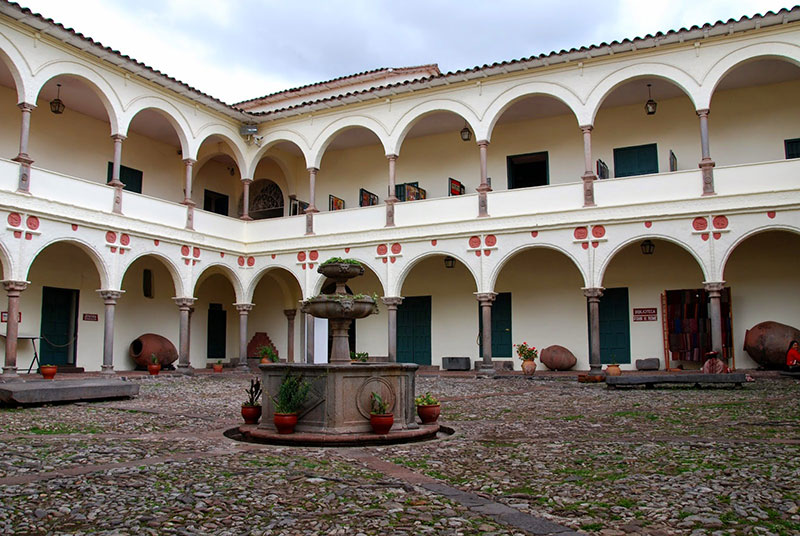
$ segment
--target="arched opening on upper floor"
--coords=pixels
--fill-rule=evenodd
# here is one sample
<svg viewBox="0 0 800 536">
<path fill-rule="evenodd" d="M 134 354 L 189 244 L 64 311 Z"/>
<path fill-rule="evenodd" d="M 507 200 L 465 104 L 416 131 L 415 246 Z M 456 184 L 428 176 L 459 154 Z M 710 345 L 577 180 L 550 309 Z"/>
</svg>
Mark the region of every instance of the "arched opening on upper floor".
<svg viewBox="0 0 800 536">
<path fill-rule="evenodd" d="M 664 341 L 668 341 L 670 367 L 696 368 L 701 365 L 705 352 L 710 351 L 711 333 L 707 294 L 703 289 L 704 273 L 698 261 L 686 247 L 679 243 L 654 236 L 641 236 L 619 247 L 608 261 L 602 274 L 603 295 L 600 299 L 600 335 L 601 359 L 603 363 L 615 362 L 628 369 L 637 359 L 659 357 L 662 361 L 661 369 L 666 367 Z"/>
<path fill-rule="evenodd" d="M 191 332 L 191 358 L 193 366 L 203 368 L 209 363 L 221 361 L 239 361 L 239 313 L 234 304 L 239 302 L 237 292 L 238 281 L 229 267 L 221 265 L 214 265 L 205 269 L 197 280 L 194 295 L 197 299 L 191 319 L 194 328 Z"/>
<path fill-rule="evenodd" d="M 241 181 L 242 177 L 240 165 L 241 159 L 238 151 L 232 143 L 224 136 L 215 134 L 206 138 L 201 145 L 198 152 L 198 158 L 193 171 L 192 198 L 197 208 L 225 216 L 237 217 L 241 216 L 241 209 L 237 207 L 236 202 L 241 199 L 243 190 Z M 253 189 L 251 185 L 251 197 Z"/>
<path fill-rule="evenodd" d="M 474 360 L 479 356 L 479 323 L 478 304 L 475 294 L 478 290 L 475 276 L 471 269 L 456 256 L 437 252 L 417 258 L 402 271 L 397 284 L 404 301 L 397 308 L 397 361 L 429 365 L 441 365 L 443 356 L 467 356 Z"/>
<path fill-rule="evenodd" d="M 709 131 L 712 159 L 720 166 L 779 160 L 800 157 L 800 106 L 796 97 L 800 90 L 800 66 L 789 58 L 770 56 L 759 56 L 743 61 L 728 69 L 714 89 L 709 110 Z"/>
<path fill-rule="evenodd" d="M 17 105 L 19 101 L 19 76 L 10 59 L 0 50 L 0 117 L 2 121 L 0 125 L 0 157 L 8 159 L 16 157 L 19 152 L 21 113 Z"/>
<path fill-rule="evenodd" d="M 248 357 L 252 358 L 259 357 L 258 348 L 265 345 L 272 346 L 281 360 L 291 362 L 305 362 L 302 352 L 305 347 L 303 336 L 305 334 L 304 315 L 299 312 L 299 303 L 302 299 L 302 290 L 294 274 L 284 268 L 278 267 L 269 267 L 255 277 L 251 286 L 251 300 L 253 307 L 249 314 L 248 327 Z"/>
<path fill-rule="evenodd" d="M 179 310 L 172 298 L 183 295 L 176 268 L 168 258 L 153 254 L 145 254 L 132 261 L 125 270 L 120 289 L 125 292 L 117 301 L 115 319 L 114 355 L 116 369 L 130 370 L 137 365 L 129 355 L 130 344 L 142 334 L 151 333 L 166 337 L 177 349 L 179 345 Z"/>
<path fill-rule="evenodd" d="M 576 369 L 586 369 L 588 365 L 588 330 L 585 299 L 582 289 L 585 285 L 585 277 L 574 260 L 564 252 L 546 245 L 521 248 L 510 255 L 497 269 L 493 289 L 497 293 L 492 308 L 492 358 L 511 359 L 515 368 L 520 368 L 512 345 L 524 342 L 541 350 L 552 345 L 559 345 L 569 350 L 578 360 Z"/>
<path fill-rule="evenodd" d="M 492 189 L 497 190 L 523 188 L 577 182 L 583 173 L 583 148 L 582 135 L 572 108 L 562 100 L 550 95 L 535 94 L 521 96 L 510 102 L 499 112 L 491 132 L 492 142 L 488 149 L 488 176 L 492 178 Z"/>
<path fill-rule="evenodd" d="M 377 134 L 368 128 L 360 126 L 350 126 L 339 130 L 331 136 L 322 156 L 316 179 L 316 206 L 321 211 L 331 211 L 378 204 L 387 197 L 388 187 L 388 166 L 383 145 Z"/>
<path fill-rule="evenodd" d="M 252 172 L 253 183 L 250 187 L 250 216 L 255 219 L 261 219 L 281 216 L 291 216 L 302 215 L 309 204 L 310 194 L 308 174 L 305 155 L 296 143 L 286 140 L 277 140 L 261 151 Z M 269 183 L 264 181 L 272 182 L 278 188 L 270 187 L 263 191 Z M 241 195 L 238 202 L 240 214 L 243 201 Z M 259 190 L 268 197 L 259 198 Z M 278 189 L 282 202 L 278 203 Z M 261 188 L 255 183 L 260 181 Z"/>
<path fill-rule="evenodd" d="M 696 169 L 701 159 L 701 146 L 699 122 L 692 100 L 682 85 L 674 80 L 658 76 L 644 75 L 622 81 L 607 92 L 600 102 L 594 120 L 591 139 L 592 143 L 593 170 L 599 178 L 616 178 L 692 169 Z M 655 102 L 655 111 L 648 110 L 647 102 Z"/>
<path fill-rule="evenodd" d="M 402 201 L 437 198 L 474 192 L 480 184 L 480 156 L 474 135 L 475 129 L 463 116 L 448 110 L 434 109 L 416 117 L 405 126 L 396 166 L 396 195 Z"/>
<path fill-rule="evenodd" d="M 743 349 L 745 333 L 755 325 L 767 321 L 774 321 L 800 329 L 800 273 L 797 269 L 800 264 L 800 233 L 790 230 L 764 228 L 746 236 L 734 246 L 724 264 L 723 280 L 730 289 L 734 323 L 733 330 L 733 343 L 736 350 L 736 368 L 754 368 L 759 365 Z"/>
</svg>

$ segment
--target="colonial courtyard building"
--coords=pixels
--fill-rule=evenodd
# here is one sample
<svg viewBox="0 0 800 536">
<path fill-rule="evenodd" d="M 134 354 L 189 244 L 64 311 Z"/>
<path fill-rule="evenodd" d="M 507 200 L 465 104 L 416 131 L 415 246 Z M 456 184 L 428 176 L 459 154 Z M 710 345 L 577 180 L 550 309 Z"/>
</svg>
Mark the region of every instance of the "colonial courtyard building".
<svg viewBox="0 0 800 536">
<path fill-rule="evenodd" d="M 40 361 L 104 371 L 132 369 L 128 345 L 143 332 L 164 335 L 180 349 L 180 369 L 198 368 L 218 359 L 235 364 L 246 359 L 250 339 L 268 337 L 283 360 L 321 362 L 327 360 L 327 324 L 299 313 L 299 301 L 322 292 L 328 284 L 315 269 L 329 257 L 349 257 L 363 262 L 367 275 L 354 281 L 349 291 L 380 296 L 380 314 L 355 322 L 353 350 L 381 358 L 437 366 L 448 356 L 464 356 L 480 366 L 513 359 L 513 343 L 564 346 L 577 356 L 579 370 L 614 360 L 629 369 L 636 358 L 658 357 L 664 366 L 698 367 L 704 351 L 717 348 L 736 369 L 757 366 L 742 348 L 745 330 L 767 319 L 798 326 L 800 308 L 800 8 L 442 74 L 435 65 L 374 70 L 229 105 L 9 1 L 0 6 L 0 215 L 7 228 L 0 235 L 0 262 L 5 293 L 3 377 L 30 367 L 36 343 Z"/>
</svg>

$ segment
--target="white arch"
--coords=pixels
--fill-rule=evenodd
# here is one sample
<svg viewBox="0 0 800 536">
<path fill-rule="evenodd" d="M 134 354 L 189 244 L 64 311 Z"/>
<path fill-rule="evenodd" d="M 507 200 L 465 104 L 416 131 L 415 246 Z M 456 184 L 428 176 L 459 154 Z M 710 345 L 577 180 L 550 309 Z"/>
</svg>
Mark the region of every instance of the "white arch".
<svg viewBox="0 0 800 536">
<path fill-rule="evenodd" d="M 169 257 L 159 252 L 151 251 L 147 251 L 139 254 L 128 259 L 128 263 L 120 271 L 120 277 L 117 288 L 121 288 L 125 276 L 127 272 L 134 263 L 141 258 L 149 256 L 154 257 L 163 264 L 171 276 L 175 292 L 175 297 L 184 297 L 184 290 L 183 281 L 180 275 L 180 270 Z"/>
<path fill-rule="evenodd" d="M 656 239 L 666 241 L 678 246 L 691 255 L 697 263 L 701 271 L 702 275 L 704 281 L 708 281 L 711 273 L 711 271 L 697 251 L 687 243 L 674 237 L 669 235 L 649 233 L 641 233 L 622 242 L 611 250 L 597 269 L 597 281 L 596 286 L 602 287 L 604 278 L 609 265 L 620 251 L 634 243 L 647 239 Z"/>
<path fill-rule="evenodd" d="M 703 79 L 697 103 L 698 109 L 709 108 L 713 95 L 722 79 L 731 71 L 745 62 L 771 57 L 785 60 L 800 66 L 800 46 L 794 44 L 782 42 L 768 42 L 749 45 L 734 51 L 720 58 L 709 70 Z"/>
<path fill-rule="evenodd" d="M 30 103 L 36 103 L 41 90 L 48 81 L 59 76 L 69 76 L 81 79 L 98 96 L 106 111 L 110 125 L 110 135 L 121 133 L 120 128 L 121 118 L 123 114 L 122 109 L 117 92 L 111 84 L 98 72 L 81 64 L 70 61 L 60 61 L 47 64 L 35 74 L 33 84 L 30 88 Z"/>
<path fill-rule="evenodd" d="M 359 127 L 367 129 L 377 137 L 384 150 L 388 155 L 388 133 L 386 127 L 381 123 L 369 117 L 361 115 L 355 115 L 342 118 L 335 121 L 322 130 L 312 145 L 311 154 L 311 167 L 319 168 L 322 158 L 330 143 L 342 132 L 349 129 Z"/>
<path fill-rule="evenodd" d="M 549 249 L 562 254 L 572 262 L 583 280 L 585 287 L 591 286 L 586 271 L 577 259 L 566 249 L 555 244 L 547 243 L 536 243 L 534 244 L 526 244 L 518 246 L 512 250 L 499 261 L 490 274 L 489 288 L 484 291 L 489 292 L 493 292 L 498 278 L 504 267 L 518 254 L 530 249 Z"/>
<path fill-rule="evenodd" d="M 748 239 L 758 234 L 774 231 L 782 231 L 800 235 L 800 227 L 795 227 L 784 224 L 767 224 L 765 225 L 751 229 L 736 239 L 722 255 L 719 266 L 719 270 L 720 278 L 724 280 L 725 269 L 731 256 L 738 246 Z"/>
<path fill-rule="evenodd" d="M 544 96 L 556 99 L 566 105 L 574 115 L 577 121 L 580 113 L 584 107 L 577 95 L 563 85 L 547 82 L 529 82 L 519 84 L 506 90 L 495 98 L 485 112 L 482 127 L 486 132 L 480 132 L 476 130 L 475 135 L 478 140 L 482 139 L 491 140 L 491 135 L 496 124 L 505 111 L 518 101 L 530 96 Z"/>
<path fill-rule="evenodd" d="M 197 146 L 198 156 L 204 142 L 212 136 L 217 136 L 223 139 L 225 143 L 229 146 L 243 178 L 247 163 L 244 154 L 246 149 L 240 137 L 236 132 L 224 125 L 218 124 L 211 124 L 200 129 L 197 136 Z"/>
<path fill-rule="evenodd" d="M 230 266 L 218 261 L 211 263 L 204 267 L 202 271 L 195 277 L 192 286 L 192 295 L 196 295 L 200 284 L 206 274 L 210 276 L 220 272 L 231 284 L 236 298 L 236 303 L 243 303 L 244 294 L 243 290 L 243 286 L 238 276 Z M 213 273 L 208 273 L 211 269 Z"/>
<path fill-rule="evenodd" d="M 2 279 L 9 280 L 13 280 L 17 277 L 15 271 L 15 267 L 13 259 L 6 245 L 3 241 L 0 241 L 0 266 L 2 266 L 3 274 Z"/>
<path fill-rule="evenodd" d="M 481 139 L 477 137 L 477 132 L 482 131 L 479 118 L 476 112 L 462 102 L 451 99 L 439 99 L 424 102 L 412 108 L 401 117 L 392 129 L 386 144 L 388 154 L 400 155 L 400 149 L 405 138 L 415 123 L 425 116 L 435 112 L 452 112 L 465 120 L 476 134 L 476 141 Z"/>
<path fill-rule="evenodd" d="M 698 97 L 700 93 L 700 87 L 697 81 L 684 70 L 670 65 L 659 63 L 640 63 L 618 69 L 607 76 L 598 83 L 588 96 L 587 100 L 578 117 L 580 125 L 593 125 L 597 114 L 605 98 L 615 89 L 621 85 L 633 79 L 646 77 L 662 79 L 679 87 L 689 98 L 697 110 L 698 106 Z"/>
<path fill-rule="evenodd" d="M 96 268 L 100 281 L 100 289 L 110 289 L 111 278 L 109 269 L 104 262 L 102 254 L 96 249 L 94 245 L 82 239 L 74 237 L 57 237 L 41 246 L 32 256 L 25 272 L 25 278 L 29 281 L 30 271 L 38 256 L 47 248 L 52 245 L 59 243 L 65 243 L 73 245 L 82 250 L 90 259 Z"/>
<path fill-rule="evenodd" d="M 281 188 L 284 199 L 284 206 L 288 206 L 288 196 L 296 191 L 296 184 L 297 180 L 291 172 L 291 168 L 281 156 L 276 154 L 264 154 L 253 170 L 251 178 L 255 181 L 261 179 L 267 179 L 274 182 Z M 283 174 L 283 182 L 276 180 L 276 177 L 268 177 L 256 176 L 258 164 L 266 158 L 272 159 L 280 169 Z"/>
<path fill-rule="evenodd" d="M 310 157 L 310 147 L 306 139 L 299 134 L 291 130 L 280 130 L 269 132 L 264 134 L 260 148 L 250 161 L 245 178 L 251 178 L 260 160 L 272 146 L 285 141 L 290 142 L 297 146 L 301 152 L 306 163 L 306 167 L 311 167 L 309 163 L 312 161 Z"/>
<path fill-rule="evenodd" d="M 405 280 L 412 270 L 416 266 L 422 261 L 430 257 L 452 257 L 457 260 L 460 264 L 464 265 L 473 278 L 473 281 L 477 292 L 481 292 L 481 285 L 477 274 L 466 260 L 459 254 L 455 252 L 437 248 L 437 250 L 424 253 L 412 259 L 405 265 L 397 276 L 392 286 L 388 289 L 390 293 L 386 294 L 388 296 L 400 296 Z"/>
<path fill-rule="evenodd" d="M 4 35 L 0 34 L 0 58 L 9 70 L 14 81 L 17 98 L 18 103 L 26 102 L 27 96 L 30 90 L 27 81 L 22 75 L 23 72 L 29 72 L 28 64 L 20 53 L 15 44 L 8 40 Z M 29 101 L 30 104 L 35 104 L 35 101 Z"/>
<path fill-rule="evenodd" d="M 266 267 L 253 276 L 248 286 L 244 295 L 245 303 L 252 303 L 253 297 L 256 289 L 265 275 L 272 271 L 278 271 L 291 275 L 291 280 L 295 282 L 299 297 L 302 299 L 303 295 L 303 285 L 296 273 L 282 265 L 272 265 Z M 273 278 L 273 280 L 277 280 L 277 278 Z"/>
<path fill-rule="evenodd" d="M 172 126 L 175 130 L 180 142 L 183 158 L 196 158 L 199 145 L 195 146 L 190 142 L 191 137 L 189 124 L 186 118 L 180 110 L 172 103 L 162 98 L 154 96 L 142 96 L 132 100 L 125 111 L 125 115 L 120 124 L 120 134 L 127 135 L 131 123 L 137 114 L 146 109 L 151 109 L 160 113 Z"/>
<path fill-rule="evenodd" d="M 362 264 L 367 269 L 375 275 L 379 282 L 383 293 L 382 296 L 386 296 L 385 291 L 386 293 L 387 286 L 386 282 L 380 273 L 386 270 L 380 270 L 369 261 L 362 258 L 348 253 L 348 258 L 356 260 Z M 321 293 L 323 284 L 326 279 L 324 275 L 320 274 L 315 271 L 315 278 L 311 287 L 313 289 L 312 296 Z M 325 262 L 326 259 L 319 258 L 320 263 Z"/>
</svg>

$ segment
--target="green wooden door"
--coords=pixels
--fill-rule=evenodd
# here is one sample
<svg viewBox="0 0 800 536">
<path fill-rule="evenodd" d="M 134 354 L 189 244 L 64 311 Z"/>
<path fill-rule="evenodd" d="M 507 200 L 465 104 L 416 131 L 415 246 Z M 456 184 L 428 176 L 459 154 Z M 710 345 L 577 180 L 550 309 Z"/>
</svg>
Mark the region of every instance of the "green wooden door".
<svg viewBox="0 0 800 536">
<path fill-rule="evenodd" d="M 75 289 L 67 289 L 51 287 L 42 287 L 42 304 L 40 338 L 40 364 L 66 365 L 75 363 L 75 353 L 77 337 L 77 318 L 79 291 Z"/>
<path fill-rule="evenodd" d="M 631 363 L 628 289 L 623 287 L 604 289 L 599 305 L 600 341 L 601 363 L 607 364 L 614 362 L 621 364 Z"/>
<path fill-rule="evenodd" d="M 513 357 L 512 336 L 511 293 L 498 293 L 492 306 L 492 357 Z M 479 304 L 478 308 L 479 330 L 479 356 L 483 357 L 482 335 L 483 331 L 482 318 Z"/>
<path fill-rule="evenodd" d="M 398 308 L 397 317 L 397 361 L 405 363 L 415 363 L 421 365 L 431 365 L 431 296 L 422 296 L 418 297 L 406 297 Z"/>
<path fill-rule="evenodd" d="M 224 359 L 226 356 L 226 334 L 227 318 L 226 313 L 221 304 L 209 303 L 207 327 L 207 359 L 212 360 Z"/>
<path fill-rule="evenodd" d="M 657 144 L 649 144 L 645 145 L 620 148 L 614 149 L 614 167 L 615 177 L 623 177 L 658 173 L 658 167 Z"/>
</svg>

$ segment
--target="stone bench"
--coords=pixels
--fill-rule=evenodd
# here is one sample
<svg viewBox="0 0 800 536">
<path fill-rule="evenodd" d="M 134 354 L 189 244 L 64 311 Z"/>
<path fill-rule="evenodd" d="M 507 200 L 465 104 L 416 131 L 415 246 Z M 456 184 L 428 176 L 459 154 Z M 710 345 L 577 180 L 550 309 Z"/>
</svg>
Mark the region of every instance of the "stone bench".
<svg viewBox="0 0 800 536">
<path fill-rule="evenodd" d="M 15 405 L 20 404 L 39 404 L 72 402 L 130 397 L 137 396 L 139 392 L 138 383 L 113 379 L 89 378 L 76 380 L 35 380 L 10 382 L 0 384 L 0 403 Z"/>
<path fill-rule="evenodd" d="M 442 357 L 442 370 L 461 371 L 469 371 L 471 368 L 471 358 L 467 357 Z"/>
<path fill-rule="evenodd" d="M 690 373 L 667 373 L 669 374 L 647 375 L 635 375 L 607 376 L 605 380 L 608 388 L 612 389 L 623 386 L 634 386 L 645 385 L 647 389 L 652 387 L 657 384 L 692 384 L 696 387 L 700 387 L 703 384 L 734 384 L 739 387 L 746 382 L 746 374 L 742 373 L 716 374 Z"/>
</svg>

